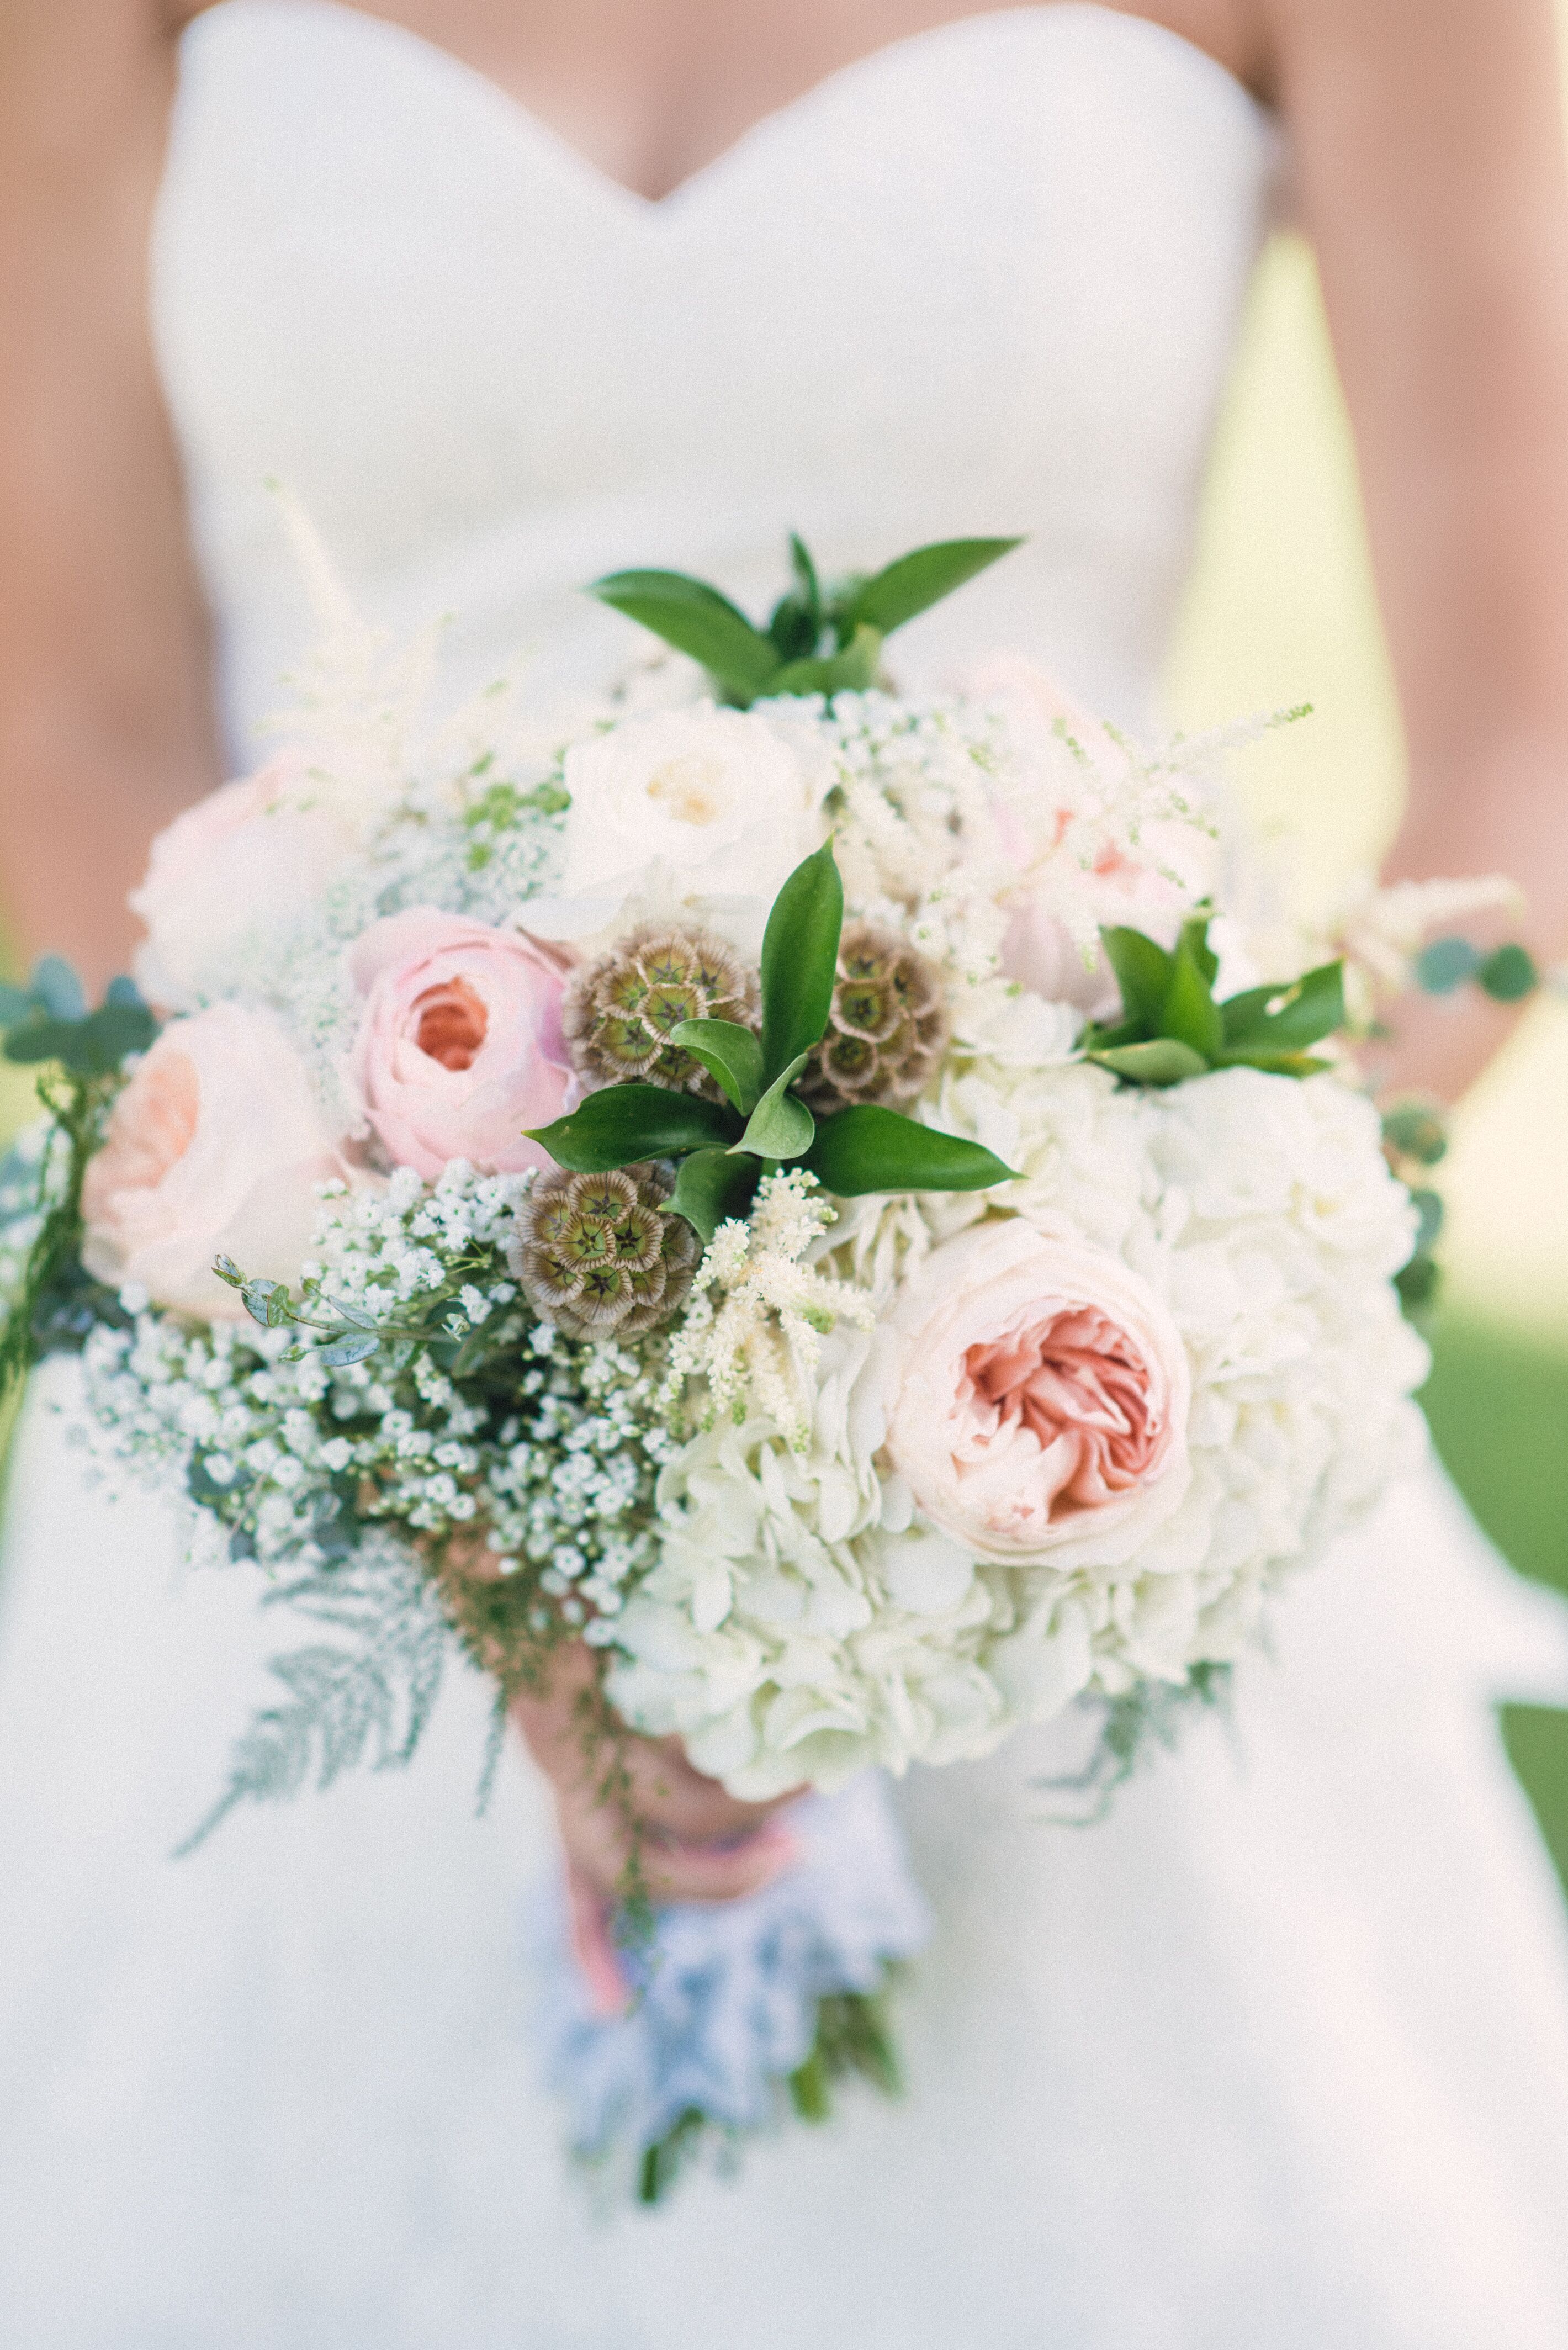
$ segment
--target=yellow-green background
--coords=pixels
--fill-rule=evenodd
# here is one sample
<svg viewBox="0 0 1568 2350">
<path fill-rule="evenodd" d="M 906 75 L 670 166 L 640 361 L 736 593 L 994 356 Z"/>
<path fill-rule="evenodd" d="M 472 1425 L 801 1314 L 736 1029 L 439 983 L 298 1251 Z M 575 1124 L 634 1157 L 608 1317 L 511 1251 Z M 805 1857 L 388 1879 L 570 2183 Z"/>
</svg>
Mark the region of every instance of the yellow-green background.
<svg viewBox="0 0 1568 2350">
<path fill-rule="evenodd" d="M 1207 493 L 1199 558 L 1166 680 L 1171 720 L 1190 729 L 1311 700 L 1314 719 L 1272 736 L 1246 756 L 1241 782 L 1265 822 L 1288 824 L 1301 842 L 1297 866 L 1307 891 L 1327 889 L 1337 873 L 1373 859 L 1392 831 L 1402 789 L 1400 733 L 1360 524 L 1354 458 L 1328 350 L 1311 258 L 1298 240 L 1280 238 L 1266 255 L 1253 289 L 1241 359 L 1219 437 Z M 1520 1569 L 1568 1586 L 1568 1003 L 1542 1003 L 1462 1113 L 1443 1181 L 1449 1203 L 1448 1302 L 1438 1325 L 1428 1409 L 1443 1451 L 1477 1513 Z M 1568 1874 L 1568 1716 L 1517 1708 L 1506 1719 L 1511 1748 Z M 0 1129 L 24 1111 L 31 1087 L 0 1071 Z"/>
</svg>

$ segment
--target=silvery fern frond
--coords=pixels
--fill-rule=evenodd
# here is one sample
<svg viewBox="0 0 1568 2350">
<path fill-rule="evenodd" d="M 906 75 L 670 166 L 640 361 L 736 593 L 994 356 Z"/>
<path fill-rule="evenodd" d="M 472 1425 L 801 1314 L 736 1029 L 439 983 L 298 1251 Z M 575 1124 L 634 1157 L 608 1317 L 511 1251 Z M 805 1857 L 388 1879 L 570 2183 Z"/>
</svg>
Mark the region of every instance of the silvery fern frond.
<svg viewBox="0 0 1568 2350">
<path fill-rule="evenodd" d="M 348 1769 L 366 1764 L 376 1771 L 407 1766 L 428 1723 L 441 1684 L 449 1631 L 431 1583 L 399 1543 L 368 1536 L 350 1565 L 305 1576 L 268 1593 L 265 1605 L 294 1607 L 307 1617 L 345 1636 L 339 1642 L 316 1642 L 274 1658 L 269 1669 L 284 1687 L 280 1700 L 257 1713 L 233 1750 L 227 1785 L 217 1802 L 178 1849 L 176 1857 L 196 1849 L 238 1804 L 292 1798 L 311 1775 L 324 1791 Z"/>
</svg>

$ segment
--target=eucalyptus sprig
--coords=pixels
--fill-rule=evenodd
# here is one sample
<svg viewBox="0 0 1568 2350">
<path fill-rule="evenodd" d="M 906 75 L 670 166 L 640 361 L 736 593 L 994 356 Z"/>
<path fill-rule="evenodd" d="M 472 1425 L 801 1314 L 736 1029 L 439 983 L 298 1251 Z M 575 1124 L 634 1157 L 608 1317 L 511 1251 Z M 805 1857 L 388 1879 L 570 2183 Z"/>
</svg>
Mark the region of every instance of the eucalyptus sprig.
<svg viewBox="0 0 1568 2350">
<path fill-rule="evenodd" d="M 704 665 L 722 701 L 742 708 L 760 698 L 866 690 L 877 681 L 883 642 L 889 634 L 949 595 L 1023 542 L 1018 538 L 967 539 L 932 544 L 908 553 L 872 576 L 856 575 L 824 585 L 805 545 L 793 533 L 788 543 L 794 583 L 775 604 L 765 628 L 757 628 L 720 589 L 681 573 L 634 568 L 594 581 L 587 590 Z"/>
<path fill-rule="evenodd" d="M 1524 1000 L 1541 984 L 1541 974 L 1530 952 L 1521 944 L 1510 941 L 1489 951 L 1480 950 L 1461 935 L 1447 935 L 1431 941 L 1416 958 L 1412 972 L 1417 984 L 1423 993 L 1441 996 L 1450 994 L 1466 983 L 1473 983 L 1496 1003 L 1511 1003 Z"/>
<path fill-rule="evenodd" d="M 486 1269 L 482 1259 L 459 1262 L 437 1288 L 420 1296 L 413 1312 L 379 1316 L 358 1303 L 328 1295 L 315 1276 L 304 1279 L 297 1299 L 287 1284 L 269 1278 L 250 1276 L 226 1254 L 219 1253 L 212 1265 L 216 1277 L 237 1293 L 249 1317 L 265 1329 L 292 1326 L 306 1336 L 287 1358 L 298 1361 L 307 1353 L 330 1368 L 347 1367 L 369 1359 L 384 1343 L 400 1340 L 428 1349 L 441 1369 L 461 1374 L 472 1367 L 472 1357 L 484 1343 L 483 1333 L 467 1331 L 466 1319 L 454 1331 L 450 1315 L 463 1287 Z"/>
<path fill-rule="evenodd" d="M 1176 947 L 1169 952 L 1136 929 L 1103 928 L 1100 938 L 1122 996 L 1122 1018 L 1112 1024 L 1091 1024 L 1083 1039 L 1086 1057 L 1129 1082 L 1163 1087 L 1218 1068 L 1243 1066 L 1293 1077 L 1305 1076 L 1331 1066 L 1308 1049 L 1341 1028 L 1346 1018 L 1341 962 L 1324 964 L 1292 982 L 1263 984 L 1215 1003 L 1212 991 L 1219 962 L 1208 941 L 1209 918 L 1199 916 L 1185 922 Z"/>
<path fill-rule="evenodd" d="M 573 1113 L 529 1135 L 572 1171 L 597 1173 L 654 1159 L 679 1162 L 670 1206 L 708 1242 L 725 1218 L 744 1216 L 763 1173 L 784 1163 L 798 1164 L 840 1198 L 888 1191 L 982 1190 L 1011 1179 L 1013 1171 L 978 1143 L 940 1132 L 882 1105 L 854 1105 L 819 1120 L 794 1089 L 829 1023 L 843 917 L 843 891 L 830 841 L 795 868 L 781 889 L 769 915 L 761 958 L 762 1034 L 723 1020 L 690 1020 L 674 1026 L 669 1040 L 702 1064 L 722 1090 L 720 1101 L 642 1082 L 612 1086 L 590 1094 Z"/>
<path fill-rule="evenodd" d="M 4 1031 L 4 1058 L 16 1066 L 57 1064 L 75 1076 L 89 1079 L 114 1076 L 128 1055 L 147 1050 L 157 1037 L 159 1023 L 132 980 L 122 976 L 110 980 L 103 1003 L 90 1012 L 79 978 L 65 959 L 51 954 L 39 960 L 26 986 L 0 984 L 0 1030 Z"/>
</svg>

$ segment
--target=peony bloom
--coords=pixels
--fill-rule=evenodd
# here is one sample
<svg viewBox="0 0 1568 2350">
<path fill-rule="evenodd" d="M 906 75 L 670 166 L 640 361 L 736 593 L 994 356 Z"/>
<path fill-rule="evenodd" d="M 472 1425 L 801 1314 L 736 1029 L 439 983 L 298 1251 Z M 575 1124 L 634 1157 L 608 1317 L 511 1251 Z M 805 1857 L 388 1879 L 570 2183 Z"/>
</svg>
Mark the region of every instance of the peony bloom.
<svg viewBox="0 0 1568 2350">
<path fill-rule="evenodd" d="M 566 897 L 597 899 L 676 885 L 677 894 L 773 898 L 790 871 L 819 843 L 816 798 L 801 762 L 763 718 L 753 714 L 705 705 L 634 720 L 573 747 L 566 754 L 563 777 L 572 801 L 566 823 L 563 891 Z"/>
<path fill-rule="evenodd" d="M 354 1055 L 354 1075 L 370 1125 L 394 1161 L 433 1180 L 453 1159 L 463 1159 L 483 1172 L 514 1172 L 553 1165 L 545 1150 L 524 1138 L 524 1129 L 547 1125 L 573 1105 L 579 1092 L 560 1024 L 565 976 L 560 958 L 526 937 L 427 907 L 388 917 L 368 929 L 352 950 L 352 972 L 366 1005 Z"/>
<path fill-rule="evenodd" d="M 129 902 L 149 932 L 136 957 L 136 975 L 150 1000 L 167 1008 L 193 1009 L 206 994 L 219 993 L 246 938 L 286 921 L 348 861 L 358 844 L 357 829 L 325 798 L 298 754 L 285 754 L 251 776 L 227 783 L 174 819 L 153 841 L 147 875 Z"/>
<path fill-rule="evenodd" d="M 84 1263 L 94 1277 L 114 1287 L 140 1284 L 156 1305 L 211 1320 L 235 1319 L 243 1311 L 237 1296 L 211 1272 L 216 1253 L 231 1255 L 248 1274 L 293 1282 L 308 1251 L 317 1205 L 314 1186 L 347 1171 L 318 1112 L 303 1065 L 273 1017 L 223 1003 L 171 1024 L 153 1045 L 115 1103 L 104 1147 L 89 1162 L 83 1188 Z"/>
<path fill-rule="evenodd" d="M 1121 1565 L 1179 1505 L 1189 1482 L 1186 1437 L 1191 1377 L 1181 1336 L 1162 1301 L 1120 1258 L 1079 1238 L 1051 1235 L 1017 1218 L 978 1225 L 931 1253 L 896 1314 L 905 1347 L 887 1448 L 931 1523 L 986 1560 L 1005 1564 Z"/>
</svg>

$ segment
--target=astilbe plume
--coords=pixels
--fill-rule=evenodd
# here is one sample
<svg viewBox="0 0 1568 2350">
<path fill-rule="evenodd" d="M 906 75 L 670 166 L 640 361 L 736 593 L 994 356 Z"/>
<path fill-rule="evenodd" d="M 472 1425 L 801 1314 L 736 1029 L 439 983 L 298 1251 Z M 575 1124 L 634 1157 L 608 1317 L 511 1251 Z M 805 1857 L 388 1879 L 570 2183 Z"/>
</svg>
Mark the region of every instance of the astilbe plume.
<svg viewBox="0 0 1568 2350">
<path fill-rule="evenodd" d="M 839 944 L 836 979 L 827 1028 L 800 1081 L 799 1091 L 814 1110 L 827 1114 L 856 1104 L 908 1102 L 920 1092 L 938 1066 L 949 1033 L 938 976 L 923 957 L 897 933 L 867 920 L 846 924 Z"/>
<path fill-rule="evenodd" d="M 668 1321 L 690 1290 L 699 1254 L 696 1234 L 683 1217 L 664 1212 L 670 1188 L 663 1175 L 642 1164 L 597 1174 L 554 1170 L 538 1180 L 518 1213 L 517 1236 L 508 1256 L 526 1295 L 544 1317 L 571 1338 L 630 1336 Z"/>
<path fill-rule="evenodd" d="M 669 1041 L 673 1029 L 685 1020 L 715 1018 L 754 1027 L 759 1005 L 757 981 L 723 941 L 699 927 L 644 925 L 572 978 L 563 1003 L 563 1026 L 575 1066 L 593 1086 L 638 1081 L 717 1097 L 718 1087 L 701 1064 Z"/>
</svg>

